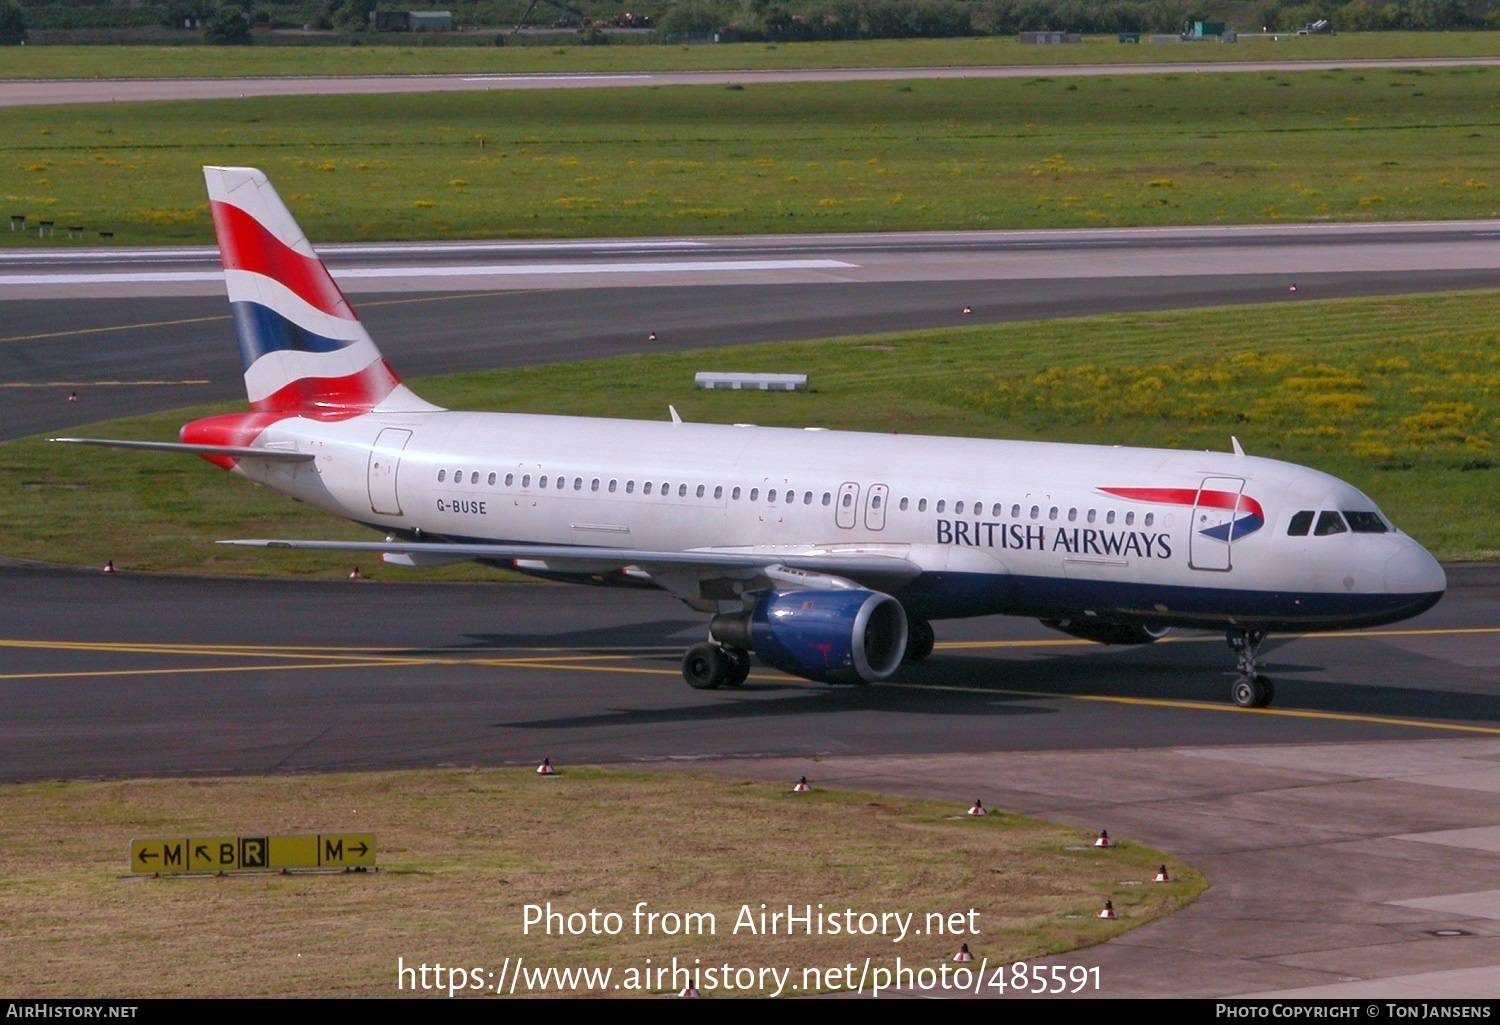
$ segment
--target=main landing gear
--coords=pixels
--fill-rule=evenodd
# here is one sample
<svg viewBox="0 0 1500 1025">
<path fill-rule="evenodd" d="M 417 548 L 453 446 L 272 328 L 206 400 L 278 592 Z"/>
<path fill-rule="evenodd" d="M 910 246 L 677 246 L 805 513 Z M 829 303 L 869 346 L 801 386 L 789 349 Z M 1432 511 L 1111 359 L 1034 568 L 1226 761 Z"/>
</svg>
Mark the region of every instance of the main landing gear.
<svg viewBox="0 0 1500 1025">
<path fill-rule="evenodd" d="M 935 641 L 934 631 L 929 621 L 909 617 L 907 645 L 903 659 L 908 662 L 919 662 L 925 660 L 933 652 Z"/>
<path fill-rule="evenodd" d="M 749 674 L 751 666 L 749 653 L 741 649 L 724 647 L 715 643 L 705 642 L 690 647 L 684 657 L 682 667 L 683 676 L 689 685 L 696 689 L 717 689 L 721 687 L 737 688 L 745 682 Z"/>
<path fill-rule="evenodd" d="M 1258 657 L 1258 649 L 1267 636 L 1264 630 L 1233 629 L 1227 632 L 1228 646 L 1236 653 L 1238 675 L 1231 687 L 1231 699 L 1237 706 L 1245 708 L 1261 708 L 1269 706 L 1274 699 L 1275 691 L 1273 682 L 1259 670 L 1264 666 Z"/>
</svg>

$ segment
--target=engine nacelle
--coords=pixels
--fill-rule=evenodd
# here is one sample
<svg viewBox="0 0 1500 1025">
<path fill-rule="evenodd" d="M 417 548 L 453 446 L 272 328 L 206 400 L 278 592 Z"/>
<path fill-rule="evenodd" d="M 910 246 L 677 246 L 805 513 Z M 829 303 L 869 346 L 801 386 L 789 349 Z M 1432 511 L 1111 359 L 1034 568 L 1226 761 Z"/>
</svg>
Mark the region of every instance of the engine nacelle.
<svg viewBox="0 0 1500 1025">
<path fill-rule="evenodd" d="M 1170 627 L 1154 627 L 1137 624 L 1122 624 L 1093 622 L 1082 620 L 1071 619 L 1067 620 L 1041 620 L 1043 625 L 1073 636 L 1108 645 L 1141 645 L 1151 643 L 1159 639 L 1169 631 Z"/>
<path fill-rule="evenodd" d="M 864 589 L 771 591 L 765 595 L 748 615 L 715 617 L 710 630 L 715 639 L 730 646 L 752 649 L 762 663 L 797 676 L 821 682 L 840 683 L 872 682 L 888 677 L 901 663 L 907 643 L 907 618 L 902 605 L 889 595 Z"/>
</svg>

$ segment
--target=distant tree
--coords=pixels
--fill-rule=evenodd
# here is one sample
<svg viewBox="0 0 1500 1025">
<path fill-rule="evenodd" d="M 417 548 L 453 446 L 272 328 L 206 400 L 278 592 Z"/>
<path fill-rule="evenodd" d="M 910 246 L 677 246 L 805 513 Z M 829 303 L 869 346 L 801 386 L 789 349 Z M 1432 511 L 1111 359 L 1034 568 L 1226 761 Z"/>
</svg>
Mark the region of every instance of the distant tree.
<svg viewBox="0 0 1500 1025">
<path fill-rule="evenodd" d="M 212 11 L 204 25 L 205 41 L 211 45 L 250 45 L 253 40 L 248 19 L 244 11 L 237 4 L 223 4 Z"/>
<path fill-rule="evenodd" d="M 27 37 L 24 14 L 19 5 L 11 0 L 0 0 L 0 45 L 14 46 L 24 44 Z"/>
</svg>

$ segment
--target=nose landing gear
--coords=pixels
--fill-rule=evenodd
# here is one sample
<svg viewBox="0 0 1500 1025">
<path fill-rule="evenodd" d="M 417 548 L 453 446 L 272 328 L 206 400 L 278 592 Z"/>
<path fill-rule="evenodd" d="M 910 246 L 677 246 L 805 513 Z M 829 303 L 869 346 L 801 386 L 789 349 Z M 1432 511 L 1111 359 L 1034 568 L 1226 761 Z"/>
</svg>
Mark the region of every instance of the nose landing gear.
<svg viewBox="0 0 1500 1025">
<path fill-rule="evenodd" d="M 1244 708 L 1261 708 L 1269 706 L 1274 699 L 1275 689 L 1272 680 L 1259 671 L 1264 665 L 1258 657 L 1258 649 L 1267 636 L 1264 630 L 1233 629 L 1228 631 L 1226 637 L 1229 648 L 1236 653 L 1238 675 L 1231 687 L 1231 699 L 1235 705 Z"/>
</svg>

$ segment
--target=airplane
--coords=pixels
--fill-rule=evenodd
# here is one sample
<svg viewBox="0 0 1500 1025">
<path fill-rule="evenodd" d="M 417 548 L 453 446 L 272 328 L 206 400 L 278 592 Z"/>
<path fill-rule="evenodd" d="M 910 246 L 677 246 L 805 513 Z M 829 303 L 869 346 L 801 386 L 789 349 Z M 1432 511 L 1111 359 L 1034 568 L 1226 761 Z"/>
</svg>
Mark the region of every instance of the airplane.
<svg viewBox="0 0 1500 1025">
<path fill-rule="evenodd" d="M 185 424 L 175 443 L 71 438 L 53 440 L 197 454 L 218 466 L 386 535 L 378 542 L 236 539 L 223 544 L 378 554 L 391 565 L 431 566 L 469 560 L 574 583 L 661 588 L 709 618 L 708 639 L 686 650 L 682 675 L 696 689 L 740 686 L 756 660 L 791 675 L 825 683 L 874 683 L 933 652 L 933 620 L 999 614 L 1030 617 L 1067 634 L 1111 645 L 1147 645 L 1174 627 L 1223 631 L 1237 661 L 1230 699 L 1242 708 L 1265 707 L 1275 695 L 1258 652 L 1268 633 L 1345 630 L 1400 621 L 1433 607 L 1447 588 L 1442 566 L 1353 486 L 1314 469 L 1245 454 L 1236 439 L 1227 453 L 689 423 L 675 413 L 662 422 L 446 410 L 418 398 L 392 371 L 266 176 L 252 167 L 204 168 L 250 408 Z"/>
</svg>

